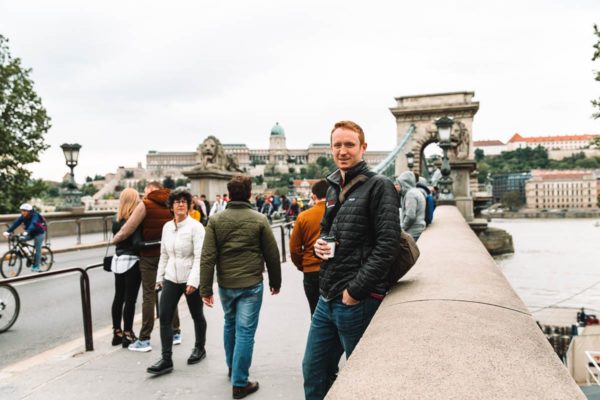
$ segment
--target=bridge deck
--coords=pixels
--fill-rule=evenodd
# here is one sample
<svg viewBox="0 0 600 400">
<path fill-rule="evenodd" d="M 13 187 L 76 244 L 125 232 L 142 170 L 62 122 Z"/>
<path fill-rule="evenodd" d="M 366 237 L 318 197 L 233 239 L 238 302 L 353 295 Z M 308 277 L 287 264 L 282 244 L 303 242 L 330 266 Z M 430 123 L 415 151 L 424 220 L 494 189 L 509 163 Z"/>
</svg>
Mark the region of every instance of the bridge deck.
<svg viewBox="0 0 600 400">
<path fill-rule="evenodd" d="M 186 361 L 193 345 L 193 325 L 184 301 L 179 306 L 182 324 L 183 344 L 174 347 L 175 370 L 169 375 L 153 378 L 144 370 L 160 358 L 160 340 L 157 320 L 152 337 L 153 351 L 146 353 L 137 353 L 109 345 L 112 335 L 110 327 L 95 327 L 94 334 L 95 351 L 85 353 L 83 338 L 0 370 L 0 398 L 61 399 L 98 399 L 125 398 L 129 399 L 156 398 L 166 399 L 231 398 L 231 387 L 227 375 L 222 339 L 223 317 L 221 306 L 217 303 L 213 309 L 204 308 L 208 324 L 207 337 L 207 358 L 197 365 L 187 366 Z M 252 395 L 253 399 L 303 399 L 301 364 L 310 318 L 309 308 L 302 288 L 302 276 L 290 262 L 282 264 L 283 283 L 280 295 L 275 296 L 265 293 L 257 335 L 250 378 L 260 381 L 260 390 Z M 139 316 L 134 326 L 137 332 L 140 323 Z"/>
</svg>

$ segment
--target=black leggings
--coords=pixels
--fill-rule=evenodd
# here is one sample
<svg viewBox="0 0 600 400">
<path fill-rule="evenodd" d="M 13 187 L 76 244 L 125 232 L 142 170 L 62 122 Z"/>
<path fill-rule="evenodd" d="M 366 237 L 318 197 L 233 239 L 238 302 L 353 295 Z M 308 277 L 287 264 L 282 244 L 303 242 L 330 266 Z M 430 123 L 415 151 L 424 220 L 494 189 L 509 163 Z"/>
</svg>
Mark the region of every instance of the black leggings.
<svg viewBox="0 0 600 400">
<path fill-rule="evenodd" d="M 135 310 L 135 306 L 141 282 L 141 276 L 138 262 L 134 266 L 124 273 L 120 274 L 114 274 L 115 278 L 115 293 L 112 305 L 112 311 L 113 329 L 121 329 L 121 319 L 123 319 L 123 330 L 127 332 L 131 332 L 132 328 Z"/>
<path fill-rule="evenodd" d="M 179 284 L 164 279 L 160 299 L 160 329 L 163 359 L 168 360 L 172 359 L 172 351 L 173 333 L 172 324 L 173 316 L 178 304 L 179 300 L 184 293 L 187 285 L 185 283 Z M 194 322 L 195 334 L 195 348 L 205 349 L 207 323 L 203 314 L 203 304 L 198 289 L 191 294 L 185 296 L 189 310 Z"/>
</svg>

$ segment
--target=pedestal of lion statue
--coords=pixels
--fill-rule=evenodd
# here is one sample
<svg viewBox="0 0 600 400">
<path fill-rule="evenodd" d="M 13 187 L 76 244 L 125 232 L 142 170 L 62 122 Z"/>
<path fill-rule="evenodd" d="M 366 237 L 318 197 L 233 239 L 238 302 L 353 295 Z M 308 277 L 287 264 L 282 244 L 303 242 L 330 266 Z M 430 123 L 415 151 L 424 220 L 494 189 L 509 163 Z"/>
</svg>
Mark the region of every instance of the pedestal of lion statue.
<svg viewBox="0 0 600 400">
<path fill-rule="evenodd" d="M 197 149 L 197 164 L 190 169 L 182 172 L 191 182 L 191 188 L 192 194 L 200 195 L 205 194 L 208 200 L 212 202 L 217 194 L 222 195 L 227 193 L 227 182 L 235 175 L 244 174 L 237 161 L 233 156 L 225 154 L 221 142 L 215 136 L 208 136 Z"/>
<path fill-rule="evenodd" d="M 214 201 L 217 194 L 222 195 L 228 192 L 227 187 L 227 183 L 235 174 L 226 172 L 208 171 L 197 171 L 189 170 L 182 173 L 191 180 L 191 193 L 197 195 L 205 194 L 211 203 Z"/>
</svg>

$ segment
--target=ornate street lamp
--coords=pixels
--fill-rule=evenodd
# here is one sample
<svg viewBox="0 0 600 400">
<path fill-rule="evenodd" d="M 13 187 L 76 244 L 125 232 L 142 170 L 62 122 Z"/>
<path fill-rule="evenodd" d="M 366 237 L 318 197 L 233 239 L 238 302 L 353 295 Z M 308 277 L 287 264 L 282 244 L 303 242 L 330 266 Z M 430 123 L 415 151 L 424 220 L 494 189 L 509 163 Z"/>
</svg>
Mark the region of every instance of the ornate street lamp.
<svg viewBox="0 0 600 400">
<path fill-rule="evenodd" d="M 414 165 L 414 153 L 411 151 L 410 151 L 406 153 L 406 155 L 408 167 L 409 170 L 413 170 L 412 169 Z"/>
<path fill-rule="evenodd" d="M 452 145 L 451 140 L 452 128 L 455 121 L 447 116 L 443 116 L 435 121 L 438 130 L 439 144 L 443 151 L 443 158 L 441 172 L 442 176 L 438 182 L 438 186 L 440 190 L 438 204 L 455 204 L 454 197 L 452 192 L 453 180 L 450 176 L 451 169 L 448 157 L 448 151 Z"/>
<path fill-rule="evenodd" d="M 81 145 L 77 144 L 69 144 L 65 143 L 60 146 L 64 153 L 66 164 L 70 169 L 70 176 L 69 189 L 64 192 L 65 204 L 65 208 L 77 208 L 81 207 L 81 192 L 77 188 L 74 176 L 74 167 L 78 165 L 78 158 Z"/>
</svg>

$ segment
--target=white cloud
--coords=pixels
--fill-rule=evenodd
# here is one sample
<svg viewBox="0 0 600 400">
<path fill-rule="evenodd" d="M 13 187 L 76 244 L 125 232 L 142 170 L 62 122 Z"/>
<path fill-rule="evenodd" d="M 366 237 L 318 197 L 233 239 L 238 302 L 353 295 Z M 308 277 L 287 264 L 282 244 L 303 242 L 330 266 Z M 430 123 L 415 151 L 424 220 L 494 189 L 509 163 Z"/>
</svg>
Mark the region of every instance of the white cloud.
<svg viewBox="0 0 600 400">
<path fill-rule="evenodd" d="M 600 10 L 598 1 L 509 1 L 492 3 L 471 1 L 377 2 L 339 1 L 169 2 L 102 1 L 92 2 L 13 1 L 0 3 L 0 32 L 10 38 L 12 53 L 33 69 L 32 76 L 54 123 L 47 141 L 53 145 L 33 168 L 36 175 L 57 180 L 66 170 L 58 144 L 75 141 L 83 144 L 77 178 L 144 161 L 147 150 L 193 150 L 207 134 L 215 134 L 225 142 L 244 143 L 256 148 L 266 148 L 270 127 L 278 120 L 285 128 L 289 148 L 304 148 L 311 142 L 325 142 L 332 122 L 350 117 L 364 126 L 371 149 L 387 149 L 395 144 L 395 122 L 388 110 L 397 96 L 473 89 L 482 106 L 475 118 L 474 137 L 507 140 L 515 131 L 527 135 L 599 133 L 599 122 L 592 120 L 590 100 L 598 97 L 598 84 L 593 80 L 592 29 Z"/>
</svg>

